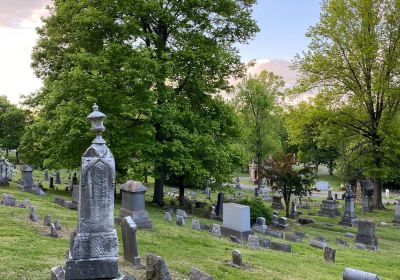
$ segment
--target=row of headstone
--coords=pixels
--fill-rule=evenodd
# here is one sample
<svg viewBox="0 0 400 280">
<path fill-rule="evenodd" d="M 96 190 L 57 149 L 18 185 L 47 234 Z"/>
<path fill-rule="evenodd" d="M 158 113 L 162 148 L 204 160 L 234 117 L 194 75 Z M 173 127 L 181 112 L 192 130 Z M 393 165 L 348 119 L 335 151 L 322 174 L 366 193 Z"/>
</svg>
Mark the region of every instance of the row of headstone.
<svg viewBox="0 0 400 280">
<path fill-rule="evenodd" d="M 5 206 L 9 206 L 13 207 L 17 206 L 20 208 L 24 208 L 28 207 L 30 203 L 28 198 L 27 200 L 27 198 L 23 200 L 17 205 L 17 201 L 15 197 L 13 195 L 4 193 L 3 192 L 2 197 L 1 204 Z"/>
</svg>

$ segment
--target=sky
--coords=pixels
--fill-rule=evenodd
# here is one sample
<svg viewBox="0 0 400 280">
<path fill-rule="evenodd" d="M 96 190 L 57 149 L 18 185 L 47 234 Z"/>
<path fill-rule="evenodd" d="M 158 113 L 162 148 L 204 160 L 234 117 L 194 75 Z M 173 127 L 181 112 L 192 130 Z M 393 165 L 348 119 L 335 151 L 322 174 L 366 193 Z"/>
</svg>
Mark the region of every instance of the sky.
<svg viewBox="0 0 400 280">
<path fill-rule="evenodd" d="M 20 96 L 29 94 L 41 88 L 42 82 L 36 78 L 31 67 L 31 51 L 37 39 L 35 28 L 41 24 L 40 17 L 46 15 L 46 7 L 52 0 L 0 0 L 0 95 L 6 95 L 10 101 L 16 104 L 20 101 Z M 308 42 L 304 35 L 310 25 L 314 24 L 318 21 L 320 10 L 319 0 L 258 0 L 258 4 L 254 8 L 253 16 L 256 20 L 261 30 L 249 44 L 237 46 L 244 62 L 254 59 L 291 59 L 296 54 L 306 49 Z"/>
</svg>

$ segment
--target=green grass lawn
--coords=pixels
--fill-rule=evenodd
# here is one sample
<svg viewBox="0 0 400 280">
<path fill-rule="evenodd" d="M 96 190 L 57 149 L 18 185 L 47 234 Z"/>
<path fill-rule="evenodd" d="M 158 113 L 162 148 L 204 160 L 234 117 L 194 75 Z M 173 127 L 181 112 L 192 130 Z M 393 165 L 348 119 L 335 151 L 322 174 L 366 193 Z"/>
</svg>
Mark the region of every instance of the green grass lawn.
<svg viewBox="0 0 400 280">
<path fill-rule="evenodd" d="M 205 231 L 196 231 L 191 229 L 191 220 L 188 218 L 186 227 L 179 227 L 172 223 L 164 222 L 164 210 L 150 205 L 152 190 L 151 186 L 146 195 L 147 209 L 154 224 L 153 230 L 139 230 L 137 238 L 140 253 L 144 264 L 146 254 L 153 253 L 161 256 L 165 259 L 174 279 L 186 279 L 192 267 L 196 267 L 213 275 L 215 279 L 238 280 L 246 279 L 253 280 L 276 279 L 340 279 L 345 266 L 376 273 L 383 279 L 400 279 L 399 261 L 400 243 L 400 228 L 377 226 L 379 252 L 364 251 L 351 248 L 346 248 L 335 244 L 336 237 L 346 240 L 354 247 L 354 239 L 344 237 L 345 232 L 357 233 L 355 228 L 346 229 L 336 224 L 340 218 L 333 219 L 314 216 L 318 211 L 317 200 L 310 210 L 301 209 L 303 216 L 315 219 L 317 224 L 309 226 L 301 226 L 290 221 L 290 232 L 299 231 L 307 233 L 309 237 L 322 236 L 326 237 L 331 247 L 336 249 L 336 263 L 326 263 L 323 258 L 323 251 L 309 246 L 307 238 L 301 243 L 294 243 L 269 237 L 265 238 L 280 242 L 292 243 L 292 254 L 268 250 L 251 250 L 242 245 L 238 245 L 225 238 L 215 238 Z M 23 279 L 36 280 L 49 279 L 51 267 L 65 264 L 65 253 L 69 245 L 69 235 L 76 226 L 77 212 L 65 209 L 53 203 L 54 197 L 60 195 L 70 199 L 70 194 L 60 191 L 49 191 L 44 198 L 20 191 L 15 182 L 9 187 L 1 187 L 0 193 L 11 193 L 20 201 L 27 197 L 35 207 L 40 218 L 39 222 L 31 222 L 28 217 L 29 209 L 0 206 L 0 279 Z M 360 213 L 360 206 L 357 205 L 357 214 L 359 218 L 369 218 L 377 223 L 384 222 L 390 223 L 394 214 L 393 205 L 386 210 L 376 211 L 368 215 Z M 43 225 L 43 217 L 48 214 L 60 220 L 63 227 L 62 238 L 56 239 L 48 236 L 49 229 Z M 248 266 L 245 270 L 233 268 L 226 264 L 231 258 L 231 251 L 238 248 L 242 253 L 244 261 Z M 135 270 L 123 260 L 122 244 L 120 241 L 120 268 L 122 272 L 134 274 L 139 277 L 145 272 Z M 195 209 L 194 215 L 203 222 L 210 224 L 213 222 L 202 218 L 203 209 Z M 120 204 L 116 204 L 114 215 L 118 216 Z M 41 177 L 42 172 L 35 172 L 35 177 Z M 116 226 L 120 238 L 120 228 Z M 212 198 L 215 203 L 216 194 Z M 21 178 L 18 174 L 14 178 Z M 283 215 L 283 209 L 279 214 Z"/>
</svg>

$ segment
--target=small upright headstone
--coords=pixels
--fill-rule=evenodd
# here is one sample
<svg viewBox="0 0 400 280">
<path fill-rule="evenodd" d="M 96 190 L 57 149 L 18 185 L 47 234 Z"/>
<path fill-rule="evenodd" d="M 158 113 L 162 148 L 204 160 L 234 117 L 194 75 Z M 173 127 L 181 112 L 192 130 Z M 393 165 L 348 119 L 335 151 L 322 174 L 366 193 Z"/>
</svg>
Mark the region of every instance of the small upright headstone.
<svg viewBox="0 0 400 280">
<path fill-rule="evenodd" d="M 215 212 L 217 217 L 221 217 L 222 219 L 223 215 L 223 211 L 224 197 L 224 193 L 220 193 L 222 192 L 218 193 L 218 197 L 217 201 L 216 210 Z"/>
<path fill-rule="evenodd" d="M 29 206 L 30 202 L 28 198 L 27 198 L 23 200 L 19 205 L 20 208 L 25 208 Z"/>
<path fill-rule="evenodd" d="M 232 252 L 232 265 L 239 267 L 242 267 L 243 265 L 242 256 L 240 251 L 239 250 L 235 250 L 233 251 Z"/>
<path fill-rule="evenodd" d="M 56 229 L 57 230 L 61 230 L 62 228 L 60 223 L 58 219 L 55 219 L 54 224 L 54 225 Z"/>
<path fill-rule="evenodd" d="M 199 220 L 193 219 L 192 220 L 192 229 L 197 230 L 201 230 L 201 228 Z"/>
<path fill-rule="evenodd" d="M 219 224 L 213 224 L 212 227 L 211 231 L 212 235 L 217 237 L 221 237 L 221 228 Z"/>
<path fill-rule="evenodd" d="M 169 222 L 172 222 L 172 217 L 170 212 L 168 211 L 166 212 L 165 213 L 165 220 Z"/>
<path fill-rule="evenodd" d="M 30 220 L 35 222 L 38 221 L 38 218 L 34 207 L 30 207 L 30 214 L 29 216 Z"/>
<path fill-rule="evenodd" d="M 187 213 L 183 210 L 179 209 L 176 210 L 176 215 L 179 216 L 181 216 L 185 218 L 189 218 L 188 217 Z"/>
<path fill-rule="evenodd" d="M 267 230 L 268 228 L 266 224 L 265 218 L 263 217 L 258 217 L 256 218 L 256 222 L 252 227 L 252 229 L 257 232 L 264 234 L 267 234 Z"/>
<path fill-rule="evenodd" d="M 121 224 L 122 239 L 123 243 L 124 257 L 125 260 L 132 263 L 135 266 L 141 266 L 140 259 L 138 252 L 136 237 L 137 226 L 136 225 L 133 220 L 131 216 L 127 216 L 122 219 Z"/>
<path fill-rule="evenodd" d="M 55 179 L 56 177 L 55 181 L 55 184 L 61 184 L 60 172 L 58 169 L 55 174 Z"/>
<path fill-rule="evenodd" d="M 329 262 L 333 262 L 334 264 L 335 260 L 336 250 L 327 246 L 324 249 L 324 257 L 325 261 Z"/>
<path fill-rule="evenodd" d="M 297 219 L 298 215 L 296 203 L 297 202 L 293 201 L 291 203 L 291 209 L 290 218 L 293 219 Z"/>
<path fill-rule="evenodd" d="M 50 223 L 50 237 L 54 237 L 56 238 L 60 237 L 60 236 L 54 224 L 52 223 Z"/>
<path fill-rule="evenodd" d="M 77 174 L 75 171 L 72 179 L 72 185 L 78 185 L 78 181 Z"/>
<path fill-rule="evenodd" d="M 159 256 L 157 256 L 153 254 L 148 254 L 146 260 L 146 268 L 147 266 L 145 278 L 147 280 L 172 280 L 172 277 L 171 277 L 166 264 L 164 260 Z"/>
<path fill-rule="evenodd" d="M 44 223 L 42 223 L 46 226 L 50 226 L 51 222 L 51 219 L 49 215 L 46 215 L 44 219 Z"/>
<path fill-rule="evenodd" d="M 358 220 L 355 213 L 354 200 L 354 194 L 350 185 L 348 185 L 346 191 L 344 195 L 345 199 L 345 207 L 343 215 L 341 221 L 338 223 L 345 226 L 353 227 L 351 226 L 356 226 L 358 222 Z"/>
<path fill-rule="evenodd" d="M 288 225 L 287 218 L 285 217 L 280 217 L 277 222 L 276 227 L 281 229 L 286 230 L 289 228 L 289 223 Z"/>
<path fill-rule="evenodd" d="M 33 169 L 29 166 L 25 165 L 21 167 L 22 179 L 22 186 L 23 191 L 26 191 L 31 192 L 34 187 L 34 184 L 32 175 Z"/>
<path fill-rule="evenodd" d="M 185 218 L 182 216 L 177 215 L 176 218 L 176 224 L 180 226 L 185 226 Z"/>
</svg>

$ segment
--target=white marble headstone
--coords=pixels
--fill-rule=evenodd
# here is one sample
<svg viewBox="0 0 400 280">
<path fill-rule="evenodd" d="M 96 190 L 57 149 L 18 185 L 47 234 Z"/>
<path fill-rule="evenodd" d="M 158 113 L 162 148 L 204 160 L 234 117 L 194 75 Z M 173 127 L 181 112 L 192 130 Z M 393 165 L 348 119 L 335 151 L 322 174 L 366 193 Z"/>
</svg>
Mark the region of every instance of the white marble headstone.
<svg viewBox="0 0 400 280">
<path fill-rule="evenodd" d="M 223 226 L 230 229 L 237 231 L 242 232 L 250 231 L 250 207 L 248 206 L 235 203 L 224 203 L 223 206 Z"/>
</svg>

